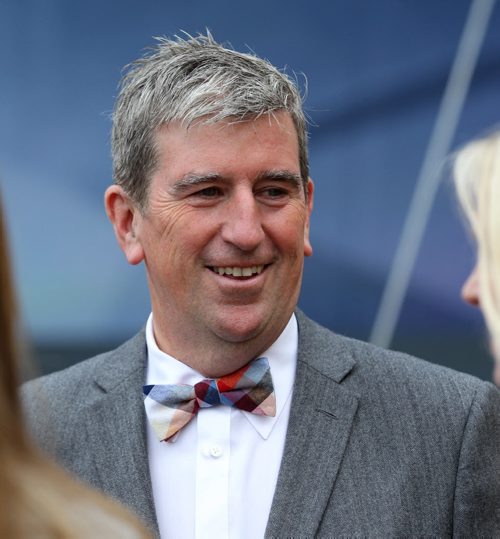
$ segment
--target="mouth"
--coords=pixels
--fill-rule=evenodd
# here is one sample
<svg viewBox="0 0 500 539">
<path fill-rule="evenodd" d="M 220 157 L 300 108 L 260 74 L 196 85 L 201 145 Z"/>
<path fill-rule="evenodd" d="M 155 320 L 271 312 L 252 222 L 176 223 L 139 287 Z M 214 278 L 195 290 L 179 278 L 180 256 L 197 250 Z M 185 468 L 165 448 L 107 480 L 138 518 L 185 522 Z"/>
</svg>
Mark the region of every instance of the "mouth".
<svg viewBox="0 0 500 539">
<path fill-rule="evenodd" d="M 207 266 L 211 271 L 221 276 L 225 276 L 238 279 L 246 279 L 251 278 L 262 273 L 267 266 L 268 265 L 257 265 L 253 266 L 247 266 L 243 267 L 239 266 Z"/>
</svg>

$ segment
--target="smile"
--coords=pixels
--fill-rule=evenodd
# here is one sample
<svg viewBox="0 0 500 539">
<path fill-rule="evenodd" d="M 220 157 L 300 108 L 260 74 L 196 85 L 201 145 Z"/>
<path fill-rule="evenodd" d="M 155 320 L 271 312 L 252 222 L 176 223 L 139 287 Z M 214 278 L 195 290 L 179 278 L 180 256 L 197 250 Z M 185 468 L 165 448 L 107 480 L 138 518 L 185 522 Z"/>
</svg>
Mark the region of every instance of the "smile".
<svg viewBox="0 0 500 539">
<path fill-rule="evenodd" d="M 213 266 L 209 267 L 210 270 L 221 275 L 226 275 L 234 277 L 251 277 L 259 274 L 264 270 L 264 265 L 257 265 L 255 266 L 241 267 L 235 266 L 231 266 L 219 267 Z"/>
</svg>

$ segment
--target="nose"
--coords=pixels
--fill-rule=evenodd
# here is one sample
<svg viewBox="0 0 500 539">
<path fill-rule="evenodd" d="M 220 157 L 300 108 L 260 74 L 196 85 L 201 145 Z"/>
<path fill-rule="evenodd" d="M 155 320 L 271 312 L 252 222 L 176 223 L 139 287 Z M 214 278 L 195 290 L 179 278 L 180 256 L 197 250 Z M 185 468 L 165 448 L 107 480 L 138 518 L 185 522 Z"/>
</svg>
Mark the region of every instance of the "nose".
<svg viewBox="0 0 500 539">
<path fill-rule="evenodd" d="M 461 294 L 463 300 L 467 303 L 471 305 L 476 307 L 480 307 L 480 296 L 479 277 L 477 265 L 476 265 L 464 283 L 462 287 Z"/>
<path fill-rule="evenodd" d="M 225 208 L 224 223 L 222 229 L 222 239 L 226 242 L 232 244 L 240 250 L 246 252 L 250 252 L 256 249 L 263 240 L 265 235 L 262 225 L 262 213 L 252 191 L 242 190 L 233 195 Z"/>
</svg>

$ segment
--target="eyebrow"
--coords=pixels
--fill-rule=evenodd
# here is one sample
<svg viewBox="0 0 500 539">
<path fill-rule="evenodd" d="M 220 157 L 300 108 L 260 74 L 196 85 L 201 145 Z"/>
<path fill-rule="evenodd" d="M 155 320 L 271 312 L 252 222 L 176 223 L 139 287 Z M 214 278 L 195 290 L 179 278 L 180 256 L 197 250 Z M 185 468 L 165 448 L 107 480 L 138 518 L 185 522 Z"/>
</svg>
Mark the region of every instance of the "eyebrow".
<svg viewBox="0 0 500 539">
<path fill-rule="evenodd" d="M 170 187 L 169 191 L 174 194 L 180 194 L 190 189 L 195 186 L 216 182 L 220 183 L 225 180 L 220 174 L 216 173 L 207 173 L 203 174 L 189 173 L 179 179 Z"/>
<path fill-rule="evenodd" d="M 301 187 L 303 183 L 302 178 L 300 175 L 287 170 L 277 170 L 273 169 L 262 172 L 258 175 L 257 180 L 271 180 L 280 182 L 284 182 L 296 187 Z"/>
<path fill-rule="evenodd" d="M 214 172 L 215 173 L 202 173 L 204 174 L 188 173 L 180 178 L 170 187 L 169 191 L 173 194 L 181 194 L 197 186 L 209 183 L 224 183 L 228 182 L 228 178 Z M 295 187 L 300 188 L 304 184 L 300 175 L 287 170 L 275 169 L 263 171 L 256 176 L 256 181 L 269 180 L 287 183 Z"/>
</svg>

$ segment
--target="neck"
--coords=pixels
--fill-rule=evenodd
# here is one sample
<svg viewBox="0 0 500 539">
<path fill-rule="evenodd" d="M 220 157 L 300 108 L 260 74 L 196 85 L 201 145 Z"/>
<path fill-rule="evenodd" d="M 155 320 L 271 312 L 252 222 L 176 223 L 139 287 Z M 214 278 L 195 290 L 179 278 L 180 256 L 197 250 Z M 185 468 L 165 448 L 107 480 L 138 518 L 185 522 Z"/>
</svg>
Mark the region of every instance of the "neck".
<svg viewBox="0 0 500 539">
<path fill-rule="evenodd" d="M 166 338 L 153 320 L 153 329 L 155 340 L 159 349 L 187 365 L 207 378 L 217 378 L 236 371 L 260 355 L 266 350 L 277 340 L 287 323 L 273 332 L 265 335 L 258 335 L 252 338 L 239 342 L 229 342 L 218 338 L 210 340 L 206 339 L 202 340 L 190 336 L 183 340 L 179 346 L 179 339 L 173 340 Z"/>
</svg>

